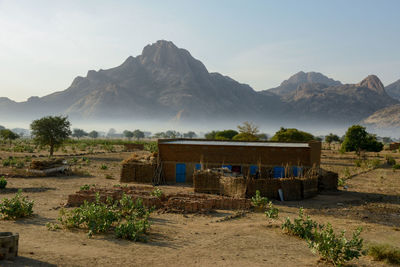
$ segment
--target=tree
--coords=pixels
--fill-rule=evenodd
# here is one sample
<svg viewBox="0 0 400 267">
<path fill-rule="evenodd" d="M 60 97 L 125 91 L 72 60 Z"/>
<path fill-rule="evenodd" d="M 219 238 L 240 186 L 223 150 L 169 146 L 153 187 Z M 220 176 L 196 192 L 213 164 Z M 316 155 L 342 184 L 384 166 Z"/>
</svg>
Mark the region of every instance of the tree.
<svg viewBox="0 0 400 267">
<path fill-rule="evenodd" d="M 341 141 L 339 136 L 332 133 L 328 134 L 330 135 L 325 136 L 325 142 L 329 143 L 330 145 L 333 142 L 339 142 Z"/>
<path fill-rule="evenodd" d="M 197 137 L 196 133 L 192 131 L 190 131 L 188 132 L 183 134 L 183 137 L 186 138 L 193 138 Z"/>
<path fill-rule="evenodd" d="M 166 136 L 165 132 L 158 132 L 154 134 L 154 137 L 157 138 L 166 138 Z"/>
<path fill-rule="evenodd" d="M 36 120 L 31 123 L 30 127 L 32 131 L 33 139 L 37 144 L 51 147 L 49 152 L 51 157 L 53 155 L 54 149 L 62 145 L 64 141 L 68 139 L 71 134 L 70 126 L 70 122 L 68 121 L 68 117 L 58 116 L 49 116 Z"/>
<path fill-rule="evenodd" d="M 234 140 L 249 141 L 255 141 L 259 140 L 258 136 L 257 136 L 259 133 L 259 127 L 252 123 L 253 122 L 249 122 L 245 121 L 242 125 L 237 126 L 238 130 L 239 130 L 239 134 L 235 135 L 232 139 Z"/>
<path fill-rule="evenodd" d="M 94 130 L 92 131 L 87 135 L 90 137 L 94 139 L 96 139 L 98 136 L 99 135 L 97 131 Z"/>
<path fill-rule="evenodd" d="M 314 136 L 312 134 L 293 128 L 288 128 L 281 127 L 279 131 L 276 132 L 274 136 L 269 140 L 271 141 L 286 142 L 307 142 L 313 140 L 314 140 Z"/>
<path fill-rule="evenodd" d="M 246 121 L 241 125 L 237 126 L 239 133 L 245 133 L 247 134 L 256 136 L 259 132 L 259 127 L 254 124 L 251 122 Z"/>
<path fill-rule="evenodd" d="M 220 131 L 216 132 L 215 137 L 215 139 L 220 140 L 232 140 L 233 137 L 239 134 L 237 131 L 233 130 L 222 130 L 224 131 Z"/>
<path fill-rule="evenodd" d="M 216 137 L 217 131 L 213 131 L 206 133 L 205 136 L 206 139 L 212 139 L 210 140 L 215 139 L 216 139 Z"/>
<path fill-rule="evenodd" d="M 138 140 L 145 137 L 145 136 L 144 132 L 143 132 L 138 129 L 137 128 L 134 132 L 133 130 L 133 137 L 134 137 Z"/>
<path fill-rule="evenodd" d="M 181 133 L 178 132 L 173 130 L 168 130 L 167 132 L 166 130 L 166 134 L 165 132 L 167 138 L 177 138 L 181 136 Z"/>
<path fill-rule="evenodd" d="M 132 131 L 126 130 L 123 132 L 123 135 L 127 138 L 129 139 L 127 140 L 131 140 L 132 137 L 134 137 L 134 133 Z"/>
<path fill-rule="evenodd" d="M 365 127 L 358 125 L 350 126 L 346 132 L 345 137 L 341 149 L 344 151 L 355 151 L 359 156 L 361 151 L 366 150 L 364 151 L 378 152 L 383 149 L 383 144 L 377 141 L 376 136 L 367 132 Z"/>
<path fill-rule="evenodd" d="M 116 134 L 116 130 L 114 128 L 110 128 L 107 134 L 107 137 L 114 137 Z"/>
<path fill-rule="evenodd" d="M 80 138 L 88 135 L 89 134 L 82 129 L 74 128 L 73 130 L 72 137 L 75 137 L 79 139 Z"/>
<path fill-rule="evenodd" d="M 8 140 L 10 142 L 10 146 L 13 139 L 14 140 L 20 137 L 19 136 L 19 135 L 15 133 L 8 129 L 3 129 L 1 130 L 0 131 L 0 137 L 5 140 Z"/>
</svg>

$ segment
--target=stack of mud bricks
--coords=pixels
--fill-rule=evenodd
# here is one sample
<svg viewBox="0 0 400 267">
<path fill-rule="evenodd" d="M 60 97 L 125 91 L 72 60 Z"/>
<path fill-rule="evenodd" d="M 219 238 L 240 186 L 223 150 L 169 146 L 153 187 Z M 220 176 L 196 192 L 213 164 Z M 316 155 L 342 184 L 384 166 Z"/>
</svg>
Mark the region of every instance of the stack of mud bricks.
<svg viewBox="0 0 400 267">
<path fill-rule="evenodd" d="M 19 235 L 17 234 L 13 234 L 10 232 L 0 232 L 0 260 L 8 260 L 12 259 L 17 256 L 18 252 L 18 247 Z"/>
</svg>

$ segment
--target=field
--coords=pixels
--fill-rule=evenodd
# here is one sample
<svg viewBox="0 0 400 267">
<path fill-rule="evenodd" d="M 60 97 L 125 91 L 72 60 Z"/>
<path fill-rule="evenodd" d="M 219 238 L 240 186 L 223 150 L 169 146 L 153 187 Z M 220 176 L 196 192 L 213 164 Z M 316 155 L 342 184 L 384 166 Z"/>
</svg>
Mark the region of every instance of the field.
<svg viewBox="0 0 400 267">
<path fill-rule="evenodd" d="M 46 155 L 46 151 L 34 147 L 32 152 L 22 149 L 17 152 L 4 144 L 0 156 L 2 161 L 8 160 L 11 155 L 20 166 L 0 166 L 0 176 L 5 175 L 8 182 L 7 188 L 0 191 L 1 198 L 14 196 L 18 189 L 22 189 L 24 194 L 34 201 L 34 213 L 32 217 L 10 221 L 0 220 L 0 230 L 20 233 L 19 257 L 12 261 L 1 261 L 0 266 L 145 266 L 312 266 L 326 266 L 327 263 L 319 260 L 319 256 L 312 253 L 304 240 L 282 233 L 280 226 L 285 217 L 296 218 L 300 206 L 304 208 L 304 212 L 320 223 L 331 223 L 336 230 L 346 229 L 349 234 L 359 226 L 363 227 L 362 237 L 366 247 L 372 243 L 385 243 L 400 248 L 400 172 L 385 164 L 385 155 L 390 154 L 400 163 L 400 152 L 367 153 L 361 161 L 354 153 L 340 153 L 334 149 L 325 149 L 322 153 L 322 168 L 340 173 L 340 191 L 321 194 L 309 200 L 284 202 L 274 201 L 274 205 L 279 208 L 279 220 L 268 219 L 263 213 L 249 212 L 236 216 L 237 212 L 220 210 L 207 214 L 181 214 L 154 212 L 150 216 L 151 228 L 147 243 L 133 242 L 114 238 L 113 234 L 95 235 L 90 239 L 84 231 L 62 229 L 50 232 L 45 225 L 49 222 L 57 223 L 60 210 L 66 202 L 69 194 L 76 193 L 84 184 L 95 184 L 101 187 L 111 187 L 119 183 L 120 162 L 132 154 L 124 151 L 119 143 L 104 145 L 100 144 L 83 146 L 81 142 L 59 150 L 55 155 L 65 157 L 73 165 L 74 175 L 51 177 L 24 177 L 24 170 L 33 156 Z M 349 263 L 354 266 L 385 266 L 386 263 L 374 261 L 370 256 L 364 256 Z M 193 190 L 188 186 L 159 186 L 161 190 L 168 192 L 189 192 Z"/>
</svg>

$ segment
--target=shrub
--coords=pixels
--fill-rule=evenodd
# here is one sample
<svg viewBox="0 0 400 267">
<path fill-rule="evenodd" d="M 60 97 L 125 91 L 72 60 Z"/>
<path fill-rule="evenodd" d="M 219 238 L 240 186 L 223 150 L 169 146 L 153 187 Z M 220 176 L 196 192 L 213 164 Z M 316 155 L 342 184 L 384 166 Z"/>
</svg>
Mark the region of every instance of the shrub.
<svg viewBox="0 0 400 267">
<path fill-rule="evenodd" d="M 139 241 L 146 242 L 147 240 L 146 235 L 148 230 L 150 226 L 148 221 L 148 217 L 147 215 L 144 219 L 134 220 L 128 220 L 127 222 L 119 224 L 115 229 L 115 234 L 117 238 L 120 238 L 135 241 Z"/>
<path fill-rule="evenodd" d="M 108 174 L 104 176 L 106 177 L 104 178 L 109 179 L 114 179 L 112 175 Z"/>
<path fill-rule="evenodd" d="M 158 188 L 157 188 L 150 194 L 159 198 L 161 198 L 163 195 L 164 194 L 162 190 Z"/>
<path fill-rule="evenodd" d="M 268 198 L 264 197 L 261 197 L 260 191 L 258 190 L 256 190 L 256 195 L 250 199 L 254 207 L 259 208 L 265 208 L 268 203 Z"/>
<path fill-rule="evenodd" d="M 300 208 L 298 218 L 294 218 L 293 224 L 290 219 L 291 218 L 286 218 L 285 222 L 283 223 L 281 227 L 286 233 L 297 236 L 303 239 L 311 239 L 313 235 L 314 229 L 322 227 L 322 225 L 318 225 L 315 221 L 311 220 L 309 216 L 305 217 L 304 216 L 304 212 L 303 208 Z"/>
<path fill-rule="evenodd" d="M 272 202 L 270 200 L 268 204 L 268 208 L 265 212 L 265 215 L 269 218 L 274 219 L 278 218 L 279 213 L 279 209 L 273 206 Z"/>
<path fill-rule="evenodd" d="M 318 252 L 324 260 L 330 262 L 336 266 L 338 265 L 340 266 L 347 261 L 349 261 L 355 258 L 357 259 L 364 253 L 363 248 L 363 240 L 360 236 L 362 229 L 360 226 L 353 234 L 351 240 L 347 240 L 345 236 L 345 231 L 342 231 L 340 235 L 335 234 L 331 225 L 327 223 L 327 226 L 323 227 L 320 232 L 315 228 L 312 238 L 307 240 L 309 247 L 312 249 L 313 253 Z"/>
<path fill-rule="evenodd" d="M 383 261 L 384 261 L 391 264 L 396 264 L 400 265 L 400 249 L 392 246 L 388 244 L 374 244 L 370 246 L 369 245 L 368 253 L 374 260 Z"/>
<path fill-rule="evenodd" d="M 103 233 L 109 231 L 113 223 L 119 219 L 113 208 L 106 203 L 101 202 L 99 194 L 97 194 L 95 202 L 90 203 L 86 201 L 81 206 L 70 211 L 61 210 L 59 219 L 60 223 L 68 228 L 88 228 L 88 236 L 98 233 Z"/>
<path fill-rule="evenodd" d="M 0 204 L 0 215 L 1 213 L 3 219 L 15 219 L 25 217 L 32 215 L 34 202 L 33 201 L 29 201 L 26 197 L 21 195 L 22 190 L 19 190 L 17 194 L 12 198 L 10 199 L 4 198 Z"/>
<path fill-rule="evenodd" d="M 341 178 L 339 178 L 338 181 L 338 186 L 343 186 L 341 187 L 345 186 L 345 179 Z"/>
<path fill-rule="evenodd" d="M 5 189 L 7 184 L 7 181 L 3 175 L 0 180 L 0 189 Z"/>
<path fill-rule="evenodd" d="M 102 170 L 107 170 L 108 169 L 107 165 L 103 164 L 100 166 L 101 171 Z"/>
<path fill-rule="evenodd" d="M 86 184 L 82 186 L 81 185 L 80 190 L 83 191 L 90 190 L 91 187 L 95 187 L 95 184 L 89 185 L 90 184 Z"/>
<path fill-rule="evenodd" d="M 395 170 L 400 169 L 400 164 L 396 164 L 392 166 L 393 170 Z"/>
<path fill-rule="evenodd" d="M 362 163 L 362 161 L 360 160 L 355 160 L 354 163 L 356 167 L 361 167 Z"/>
<path fill-rule="evenodd" d="M 367 161 L 367 164 L 368 168 L 376 169 L 377 168 L 380 166 L 380 160 L 378 159 L 375 159 Z"/>
<path fill-rule="evenodd" d="M 73 228 L 88 229 L 88 235 L 90 238 L 93 234 L 102 233 L 113 231 L 117 237 L 135 241 L 146 241 L 146 235 L 150 226 L 148 220 L 151 210 L 144 207 L 143 202 L 140 198 L 135 201 L 124 193 L 120 200 L 114 201 L 108 197 L 105 203 L 100 201 L 100 196 L 97 192 L 95 202 L 90 203 L 86 201 L 81 206 L 70 211 L 67 211 L 63 209 L 60 212 L 59 220 L 61 224 L 67 228 Z"/>
<path fill-rule="evenodd" d="M 396 161 L 392 156 L 388 155 L 385 156 L 386 162 L 387 164 L 391 166 L 396 165 Z"/>
</svg>

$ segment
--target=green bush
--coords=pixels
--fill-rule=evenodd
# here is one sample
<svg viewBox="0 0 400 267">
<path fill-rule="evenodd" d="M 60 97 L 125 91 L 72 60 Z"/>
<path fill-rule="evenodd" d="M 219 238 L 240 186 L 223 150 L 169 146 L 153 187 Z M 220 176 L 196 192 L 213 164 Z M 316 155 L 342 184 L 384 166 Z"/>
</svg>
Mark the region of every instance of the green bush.
<svg viewBox="0 0 400 267">
<path fill-rule="evenodd" d="M 400 164 L 396 164 L 392 166 L 393 170 L 395 170 L 400 169 Z"/>
<path fill-rule="evenodd" d="M 17 194 L 14 197 L 10 199 L 4 198 L 0 204 L 0 213 L 3 219 L 15 219 L 25 217 L 32 215 L 34 202 L 33 201 L 29 201 L 26 197 L 21 195 L 22 190 L 19 190 Z"/>
<path fill-rule="evenodd" d="M 391 166 L 392 166 L 396 165 L 396 161 L 392 156 L 388 155 L 385 156 L 386 162 L 387 164 Z"/>
<path fill-rule="evenodd" d="M 152 191 L 151 195 L 155 196 L 159 198 L 161 198 L 164 194 L 162 190 L 158 188 L 157 188 L 153 191 Z"/>
<path fill-rule="evenodd" d="M 263 209 L 264 208 L 265 208 L 268 203 L 269 199 L 265 197 L 261 197 L 260 191 L 258 190 L 256 190 L 256 195 L 250 199 L 254 207 Z"/>
<path fill-rule="evenodd" d="M 400 265 L 400 249 L 392 246 L 388 244 L 374 244 L 369 246 L 368 253 L 374 260 L 380 261 L 384 261 L 390 264 L 395 264 Z"/>
<path fill-rule="evenodd" d="M 355 160 L 354 163 L 356 167 L 361 167 L 362 163 L 362 161 L 360 160 Z"/>
<path fill-rule="evenodd" d="M 378 159 L 374 159 L 372 160 L 368 160 L 367 163 L 367 167 L 370 168 L 375 169 L 379 167 L 380 165 L 380 160 Z"/>
<path fill-rule="evenodd" d="M 363 248 L 363 240 L 360 236 L 362 229 L 360 226 L 353 234 L 351 240 L 347 240 L 345 236 L 345 231 L 343 231 L 338 235 L 335 234 L 331 225 L 327 223 L 327 226 L 325 226 L 319 231 L 315 228 L 312 238 L 307 240 L 309 246 L 312 250 L 313 254 L 314 253 L 318 252 L 324 260 L 330 262 L 336 266 L 341 266 L 342 264 L 355 258 L 357 259 L 364 253 Z"/>
<path fill-rule="evenodd" d="M 112 230 L 117 237 L 135 241 L 146 241 L 146 235 L 150 227 L 148 219 L 151 211 L 144 206 L 142 199 L 137 199 L 135 202 L 131 197 L 124 194 L 120 200 L 114 202 L 110 197 L 104 202 L 100 201 L 100 196 L 97 192 L 95 201 L 91 203 L 85 201 L 84 204 L 79 207 L 69 211 L 62 209 L 60 212 L 59 222 L 67 228 L 74 228 L 87 229 L 89 238 L 94 234 L 111 232 Z"/>
<path fill-rule="evenodd" d="M 270 200 L 268 204 L 268 208 L 265 212 L 265 214 L 268 218 L 273 219 L 277 219 L 279 214 L 279 209 L 273 206 L 272 202 Z"/>
<path fill-rule="evenodd" d="M 86 184 L 80 187 L 81 192 L 82 191 L 85 191 L 90 190 L 91 187 L 95 187 L 95 184 L 89 185 L 90 184 Z"/>
<path fill-rule="evenodd" d="M 0 189 L 5 189 L 7 184 L 7 181 L 3 175 L 0 180 Z"/>
<path fill-rule="evenodd" d="M 294 218 L 293 224 L 290 219 L 291 218 L 286 218 L 286 219 L 282 225 L 281 228 L 288 234 L 297 236 L 303 239 L 311 239 L 313 236 L 314 230 L 323 226 L 315 222 L 316 221 L 311 220 L 309 216 L 305 217 L 304 216 L 304 212 L 303 208 L 300 208 L 298 218 Z"/>
<path fill-rule="evenodd" d="M 107 170 L 108 169 L 107 165 L 103 164 L 100 166 L 101 171 L 102 170 Z"/>
<path fill-rule="evenodd" d="M 124 223 L 119 224 L 115 229 L 115 234 L 117 238 L 120 238 L 135 241 L 139 241 L 146 242 L 147 240 L 146 235 L 148 230 L 150 226 L 148 220 L 148 215 L 146 215 L 146 217 L 142 219 L 136 220 L 129 220 Z"/>
</svg>

